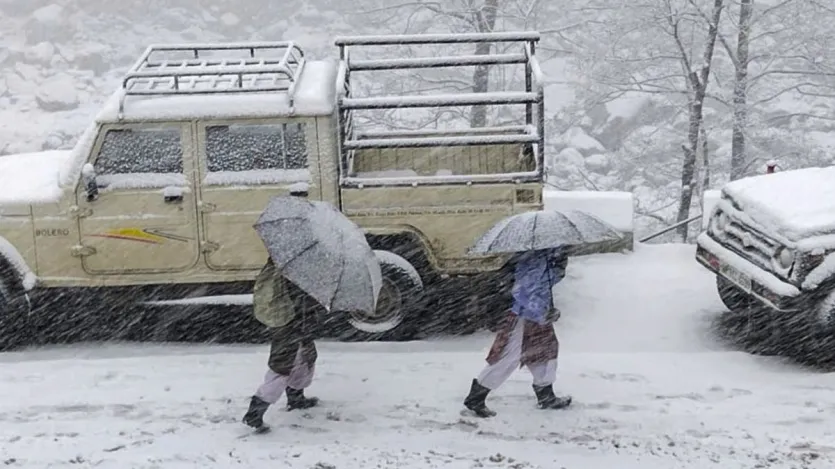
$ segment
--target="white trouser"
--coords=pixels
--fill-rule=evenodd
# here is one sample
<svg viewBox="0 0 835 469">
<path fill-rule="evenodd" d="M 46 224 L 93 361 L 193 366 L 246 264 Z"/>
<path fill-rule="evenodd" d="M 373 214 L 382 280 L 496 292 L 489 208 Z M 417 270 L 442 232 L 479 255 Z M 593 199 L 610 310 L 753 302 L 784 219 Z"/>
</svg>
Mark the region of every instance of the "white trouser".
<svg viewBox="0 0 835 469">
<path fill-rule="evenodd" d="M 495 389 L 505 382 L 516 369 L 520 367 L 521 362 L 524 327 L 525 321 L 520 318 L 516 323 L 503 350 L 499 360 L 493 364 L 488 364 L 479 375 L 477 379 L 481 385 L 491 390 Z M 544 363 L 529 364 L 527 367 L 532 374 L 534 386 L 546 386 L 551 385 L 556 381 L 557 360 L 550 360 Z"/>
<path fill-rule="evenodd" d="M 289 375 L 280 375 L 270 370 L 267 371 L 263 383 L 256 392 L 256 396 L 271 404 L 275 404 L 280 398 L 288 386 L 299 390 L 307 388 L 312 382 L 316 365 L 309 365 L 304 362 L 301 346 L 299 350 L 296 355 L 293 368 Z"/>
</svg>

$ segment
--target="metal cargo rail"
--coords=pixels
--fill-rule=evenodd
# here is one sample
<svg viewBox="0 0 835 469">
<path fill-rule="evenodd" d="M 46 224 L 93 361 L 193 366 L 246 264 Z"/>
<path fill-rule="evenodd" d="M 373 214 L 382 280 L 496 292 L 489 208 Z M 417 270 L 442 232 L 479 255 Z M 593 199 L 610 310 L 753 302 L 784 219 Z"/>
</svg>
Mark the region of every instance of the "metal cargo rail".
<svg viewBox="0 0 835 469">
<path fill-rule="evenodd" d="M 292 106 L 293 95 L 303 68 L 305 58 L 302 49 L 292 41 L 250 42 L 213 44 L 150 45 L 122 79 L 123 92 L 118 109 L 123 112 L 125 98 L 131 96 L 150 96 L 261 92 L 286 92 Z M 236 53 L 248 56 L 243 58 L 231 58 L 229 53 Z M 225 54 L 218 57 L 207 57 L 208 54 Z"/>
<path fill-rule="evenodd" d="M 385 184 L 448 184 L 454 180 L 460 182 L 526 182 L 542 179 L 544 160 L 544 105 L 543 76 L 536 54 L 536 46 L 540 38 L 538 32 L 501 32 L 497 33 L 400 35 L 340 37 L 334 41 L 339 49 L 340 64 L 337 85 L 338 140 L 340 159 L 340 182 L 349 186 Z M 352 177 L 350 171 L 355 152 L 362 149 L 406 148 L 497 145 L 520 144 L 530 149 L 536 164 L 536 170 L 531 172 L 464 176 L 452 178 L 448 176 L 416 176 L 412 182 L 401 178 L 397 181 Z M 415 70 L 447 67 L 454 68 L 510 64 L 525 65 L 525 91 L 442 94 L 436 95 L 359 97 L 352 94 L 351 83 L 352 74 L 359 72 L 377 72 L 391 70 Z M 457 130 L 354 132 L 353 110 L 474 106 L 481 105 L 525 105 L 525 124 L 500 127 L 488 127 Z M 505 43 L 519 46 L 517 52 L 474 55 L 467 54 L 435 57 L 362 59 L 352 59 L 348 48 L 430 44 L 475 44 L 479 43 Z"/>
</svg>

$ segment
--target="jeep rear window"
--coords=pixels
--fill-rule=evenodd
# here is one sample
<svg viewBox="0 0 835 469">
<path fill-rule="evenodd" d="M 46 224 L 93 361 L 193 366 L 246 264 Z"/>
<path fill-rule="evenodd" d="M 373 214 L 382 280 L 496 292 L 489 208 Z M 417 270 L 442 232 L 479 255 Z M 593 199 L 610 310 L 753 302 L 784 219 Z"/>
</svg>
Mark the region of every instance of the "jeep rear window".
<svg viewBox="0 0 835 469">
<path fill-rule="evenodd" d="M 106 133 L 94 166 L 97 174 L 101 175 L 118 174 L 153 173 L 160 174 L 183 173 L 183 151 L 181 139 L 181 128 L 170 127 L 118 129 L 109 129 Z"/>
<path fill-rule="evenodd" d="M 308 155 L 305 137 L 305 123 L 283 123 L 281 124 L 245 124 L 206 126 L 206 152 L 208 171 L 212 172 L 272 170 L 293 170 L 306 169 L 308 165 Z"/>
</svg>

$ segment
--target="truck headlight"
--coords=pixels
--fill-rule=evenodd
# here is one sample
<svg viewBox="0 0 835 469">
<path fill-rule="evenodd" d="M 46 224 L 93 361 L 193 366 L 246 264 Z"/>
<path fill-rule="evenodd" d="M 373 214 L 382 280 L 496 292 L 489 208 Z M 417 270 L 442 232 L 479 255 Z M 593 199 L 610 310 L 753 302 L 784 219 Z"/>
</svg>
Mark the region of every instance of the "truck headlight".
<svg viewBox="0 0 835 469">
<path fill-rule="evenodd" d="M 782 270 L 786 270 L 790 268 L 794 263 L 796 257 L 794 251 L 790 249 L 785 247 L 781 247 L 774 255 L 773 262 Z"/>
<path fill-rule="evenodd" d="M 720 211 L 714 218 L 713 223 L 714 231 L 721 233 L 725 231 L 729 223 L 729 219 L 726 213 Z"/>
</svg>

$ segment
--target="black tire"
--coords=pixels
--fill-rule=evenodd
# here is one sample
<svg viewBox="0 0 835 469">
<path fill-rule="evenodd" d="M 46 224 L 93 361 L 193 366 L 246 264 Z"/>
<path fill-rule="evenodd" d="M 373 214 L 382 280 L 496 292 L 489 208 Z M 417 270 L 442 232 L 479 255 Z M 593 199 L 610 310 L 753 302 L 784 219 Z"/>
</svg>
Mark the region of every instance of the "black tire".
<svg viewBox="0 0 835 469">
<path fill-rule="evenodd" d="M 734 284 L 720 275 L 716 275 L 716 282 L 718 294 L 724 305 L 733 313 L 746 313 L 749 308 L 753 306 L 755 302 L 750 295 L 746 293 Z"/>
<path fill-rule="evenodd" d="M 255 319 L 250 306 L 232 305 L 196 304 L 194 305 L 143 305 L 137 308 L 137 315 L 147 327 L 139 328 L 130 339 L 157 342 L 211 343 L 217 344 L 236 343 L 267 343 L 270 337 L 269 330 Z M 138 338 L 136 332 L 145 333 Z"/>
<path fill-rule="evenodd" d="M 826 286 L 818 291 L 808 302 L 810 309 L 798 315 L 794 322 L 786 326 L 787 331 L 793 339 L 794 344 L 793 357 L 802 364 L 831 370 L 835 368 L 835 287 L 829 281 Z"/>
<path fill-rule="evenodd" d="M 374 250 L 380 264 L 383 281 L 378 300 L 377 308 L 373 316 L 362 313 L 336 312 L 323 326 L 325 336 L 335 337 L 344 341 L 401 341 L 413 339 L 421 330 L 423 324 L 421 320 L 424 309 L 424 292 L 423 283 L 417 270 L 404 258 L 390 251 Z"/>
<path fill-rule="evenodd" d="M 443 280 L 432 287 L 430 310 L 434 312 L 436 318 L 431 334 L 468 335 L 481 330 L 495 331 L 505 318 L 512 305 L 512 294 L 513 276 L 510 270 L 504 268 L 494 272 L 488 272 L 471 276 Z"/>
<path fill-rule="evenodd" d="M 716 325 L 720 336 L 727 341 L 752 354 L 766 356 L 781 355 L 789 350 L 785 334 L 781 337 L 780 324 L 782 317 L 781 313 L 774 311 L 760 303 L 724 277 L 717 275 L 716 280 L 718 295 L 728 311 L 719 317 Z"/>
<path fill-rule="evenodd" d="M 21 285 L 15 279 L 10 269 L 3 270 L 2 258 L 0 260 L 0 351 L 9 350 L 28 344 L 29 338 L 28 324 L 27 320 L 29 307 L 29 302 Z"/>
<path fill-rule="evenodd" d="M 748 353 L 765 356 L 780 356 L 811 364 L 820 353 L 822 341 L 819 332 L 821 328 L 815 324 L 814 314 L 803 311 L 795 313 L 787 313 L 774 310 L 753 298 L 726 279 L 717 275 L 717 288 L 720 298 L 729 311 L 719 317 L 718 324 L 720 335 L 730 342 L 735 344 Z M 816 305 L 819 301 L 813 300 L 811 304 Z M 812 306 L 816 311 L 819 306 Z"/>
</svg>

